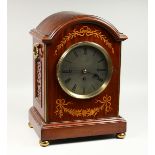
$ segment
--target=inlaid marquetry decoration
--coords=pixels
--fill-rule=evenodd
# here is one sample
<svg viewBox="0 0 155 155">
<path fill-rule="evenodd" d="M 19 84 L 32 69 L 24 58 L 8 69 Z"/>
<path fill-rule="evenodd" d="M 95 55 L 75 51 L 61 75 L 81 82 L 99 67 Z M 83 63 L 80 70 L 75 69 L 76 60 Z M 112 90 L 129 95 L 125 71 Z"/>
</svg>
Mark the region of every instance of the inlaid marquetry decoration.
<svg viewBox="0 0 155 155">
<path fill-rule="evenodd" d="M 112 44 L 102 32 L 96 29 L 91 29 L 90 27 L 86 26 L 81 26 L 83 27 L 78 30 L 74 29 L 72 32 L 68 33 L 68 35 L 64 36 L 60 43 L 60 45 L 59 43 L 56 47 L 55 54 L 56 56 L 58 52 L 66 43 L 74 38 L 79 37 L 86 37 L 84 36 L 88 37 L 93 36 L 103 41 L 106 46 L 110 49 L 111 49 L 111 50 L 114 55 L 114 47 L 113 49 Z"/>
<path fill-rule="evenodd" d="M 35 96 L 36 102 L 40 104 L 42 108 L 42 64 L 43 52 L 43 48 L 42 44 L 36 43 L 33 46 L 33 53 L 35 70 Z"/>
<path fill-rule="evenodd" d="M 35 91 L 35 97 L 40 104 L 41 104 L 42 93 L 41 89 L 42 91 L 42 72 L 41 74 L 42 68 L 42 64 L 41 60 L 37 60 L 39 61 L 35 62 L 36 72 L 36 76 L 35 81 L 36 79 L 35 86 L 36 84 L 35 88 L 36 86 Z"/>
<path fill-rule="evenodd" d="M 70 108 L 69 105 L 75 104 L 72 102 L 66 102 L 65 99 L 57 99 L 56 102 L 56 109 L 55 114 L 59 116 L 59 118 L 63 117 L 64 114 L 67 113 L 73 116 L 78 117 L 88 117 L 93 116 L 95 117 L 100 111 L 104 110 L 105 115 L 106 114 L 112 110 L 111 103 L 111 96 L 108 96 L 107 94 L 100 100 L 98 99 L 94 102 L 96 103 L 100 103 L 100 106 L 97 106 L 93 108 L 79 109 Z"/>
<path fill-rule="evenodd" d="M 106 94 L 107 95 L 103 96 L 102 100 L 97 99 L 96 102 L 96 103 L 100 103 L 104 105 L 105 110 L 105 114 L 106 114 L 112 110 L 111 105 L 111 96 L 109 96 Z"/>
</svg>

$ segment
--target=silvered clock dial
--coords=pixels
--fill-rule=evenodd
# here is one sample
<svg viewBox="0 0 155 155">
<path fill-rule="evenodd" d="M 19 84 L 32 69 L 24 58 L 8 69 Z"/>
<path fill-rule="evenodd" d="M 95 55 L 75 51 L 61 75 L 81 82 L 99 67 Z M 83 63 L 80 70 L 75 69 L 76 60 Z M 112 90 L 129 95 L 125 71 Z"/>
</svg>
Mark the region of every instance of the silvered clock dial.
<svg viewBox="0 0 155 155">
<path fill-rule="evenodd" d="M 97 44 L 92 42 L 80 42 L 78 43 L 73 45 L 63 53 L 57 65 L 57 77 L 60 85 L 65 92 L 69 95 L 76 98 L 83 99 L 91 98 L 97 95 L 103 91 L 105 89 L 109 82 L 111 77 L 112 71 L 112 63 L 110 58 L 107 52 L 104 48 Z"/>
</svg>

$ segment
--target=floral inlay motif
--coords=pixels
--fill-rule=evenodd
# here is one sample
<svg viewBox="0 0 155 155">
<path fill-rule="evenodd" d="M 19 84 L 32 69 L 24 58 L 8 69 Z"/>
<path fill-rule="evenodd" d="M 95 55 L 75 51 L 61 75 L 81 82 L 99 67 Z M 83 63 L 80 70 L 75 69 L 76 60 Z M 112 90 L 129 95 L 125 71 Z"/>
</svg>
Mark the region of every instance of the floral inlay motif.
<svg viewBox="0 0 155 155">
<path fill-rule="evenodd" d="M 96 29 L 92 30 L 91 28 L 87 26 L 83 26 L 80 30 L 77 30 L 75 29 L 67 35 L 61 40 L 60 45 L 59 43 L 56 47 L 55 54 L 56 56 L 58 52 L 67 42 L 68 41 L 73 40 L 71 39 L 75 38 L 79 36 L 81 37 L 88 36 L 86 37 L 93 36 L 95 37 L 98 38 L 103 41 L 108 48 L 111 49 L 111 50 L 114 55 L 114 48 L 112 47 L 112 43 L 110 43 L 106 36 L 103 34 L 102 33 L 102 32 Z"/>
<path fill-rule="evenodd" d="M 71 102 L 66 102 L 65 99 L 57 99 L 56 102 L 56 112 L 55 110 L 56 116 L 57 114 L 60 118 L 63 117 L 64 113 L 67 113 L 73 116 L 78 117 L 86 117 L 93 116 L 95 117 L 100 111 L 104 109 L 105 114 L 106 114 L 112 110 L 111 103 L 111 96 L 109 96 L 106 94 L 107 95 L 103 96 L 102 100 L 96 99 L 95 103 L 100 103 L 101 105 L 97 107 L 91 108 L 81 109 L 83 108 L 79 109 L 70 108 L 69 105 L 74 104 Z"/>
</svg>

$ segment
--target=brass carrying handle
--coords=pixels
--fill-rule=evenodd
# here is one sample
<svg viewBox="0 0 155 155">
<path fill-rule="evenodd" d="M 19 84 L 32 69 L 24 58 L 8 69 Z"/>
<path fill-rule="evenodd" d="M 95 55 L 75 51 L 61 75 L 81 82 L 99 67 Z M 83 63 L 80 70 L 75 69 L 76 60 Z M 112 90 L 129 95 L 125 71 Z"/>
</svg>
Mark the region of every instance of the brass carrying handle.
<svg viewBox="0 0 155 155">
<path fill-rule="evenodd" d="M 37 44 L 34 44 L 33 49 L 33 55 L 34 59 L 37 59 L 39 56 L 39 48 L 41 47 L 39 43 L 35 43 Z"/>
</svg>

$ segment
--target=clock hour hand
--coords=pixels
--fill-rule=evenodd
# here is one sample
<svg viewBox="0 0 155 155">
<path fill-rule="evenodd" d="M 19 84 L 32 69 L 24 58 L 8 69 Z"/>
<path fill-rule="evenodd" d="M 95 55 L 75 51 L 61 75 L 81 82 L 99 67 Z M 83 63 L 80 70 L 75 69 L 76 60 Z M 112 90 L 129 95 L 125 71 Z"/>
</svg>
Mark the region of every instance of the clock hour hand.
<svg viewBox="0 0 155 155">
<path fill-rule="evenodd" d="M 98 74 L 94 73 L 93 76 L 95 78 L 99 79 L 100 78 Z"/>
<path fill-rule="evenodd" d="M 88 73 L 92 74 L 93 76 L 92 77 L 97 79 L 98 81 L 103 82 L 103 79 L 101 78 L 100 77 L 97 73 L 92 73 L 88 71 Z"/>
</svg>

